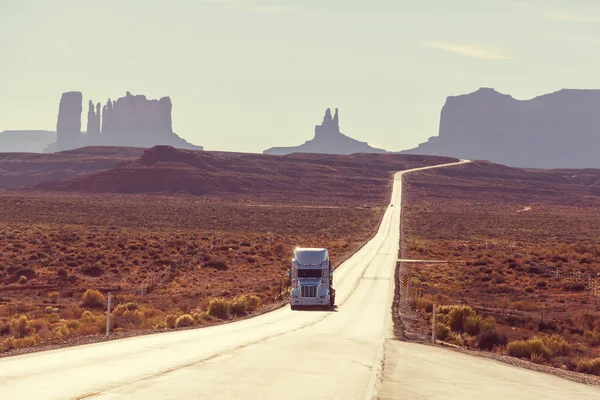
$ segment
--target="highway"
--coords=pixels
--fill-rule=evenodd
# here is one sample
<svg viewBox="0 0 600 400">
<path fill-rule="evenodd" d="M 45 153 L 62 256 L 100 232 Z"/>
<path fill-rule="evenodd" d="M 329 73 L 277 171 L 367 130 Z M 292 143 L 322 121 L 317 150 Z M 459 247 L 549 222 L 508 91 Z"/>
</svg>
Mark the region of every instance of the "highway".
<svg viewBox="0 0 600 400">
<path fill-rule="evenodd" d="M 291 311 L 289 306 L 253 318 L 212 327 L 144 336 L 0 359 L 0 398 L 5 399 L 160 399 L 372 399 L 557 399 L 600 398 L 600 389 L 444 349 L 392 340 L 391 304 L 393 297 L 393 275 L 398 254 L 401 204 L 401 179 L 404 171 L 395 175 L 391 203 L 374 238 L 335 271 L 334 282 L 338 307 L 336 311 Z"/>
</svg>

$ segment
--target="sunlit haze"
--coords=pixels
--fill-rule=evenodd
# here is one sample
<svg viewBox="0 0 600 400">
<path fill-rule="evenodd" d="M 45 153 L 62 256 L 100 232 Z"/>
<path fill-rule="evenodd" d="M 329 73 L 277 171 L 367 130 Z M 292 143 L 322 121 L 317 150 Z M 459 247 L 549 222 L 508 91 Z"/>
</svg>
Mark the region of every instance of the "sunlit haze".
<svg viewBox="0 0 600 400">
<path fill-rule="evenodd" d="M 88 1 L 0 0 L 1 61 L 0 66 L 0 129 L 55 129 L 59 100 L 63 91 L 82 91 L 84 101 L 105 102 L 125 95 L 126 91 L 154 98 L 170 96 L 173 103 L 173 130 L 183 138 L 208 150 L 260 152 L 269 147 L 298 145 L 311 138 L 327 107 L 339 107 L 341 132 L 389 151 L 411 148 L 437 133 L 440 110 L 447 96 L 471 92 L 483 86 L 524 99 L 563 88 L 600 88 L 600 1 L 518 0 L 395 1 L 313 0 L 118 0 Z"/>
</svg>

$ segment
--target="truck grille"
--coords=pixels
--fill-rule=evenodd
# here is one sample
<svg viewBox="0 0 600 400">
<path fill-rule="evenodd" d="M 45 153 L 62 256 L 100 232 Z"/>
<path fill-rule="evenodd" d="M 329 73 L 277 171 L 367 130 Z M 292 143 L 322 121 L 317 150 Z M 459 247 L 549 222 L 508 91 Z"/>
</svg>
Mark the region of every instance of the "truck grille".
<svg viewBox="0 0 600 400">
<path fill-rule="evenodd" d="M 311 285 L 303 285 L 305 286 L 301 286 L 301 296 L 304 298 L 316 298 L 317 296 L 317 286 Z"/>
</svg>

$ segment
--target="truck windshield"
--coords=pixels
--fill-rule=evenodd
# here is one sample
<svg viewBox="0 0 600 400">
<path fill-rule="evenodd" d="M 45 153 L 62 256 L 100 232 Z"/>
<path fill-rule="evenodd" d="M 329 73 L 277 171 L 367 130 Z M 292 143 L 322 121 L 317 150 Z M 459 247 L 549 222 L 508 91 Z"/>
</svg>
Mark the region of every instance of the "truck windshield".
<svg viewBox="0 0 600 400">
<path fill-rule="evenodd" d="M 299 269 L 297 270 L 298 278 L 321 278 L 322 276 L 322 270 L 318 269 Z"/>
</svg>

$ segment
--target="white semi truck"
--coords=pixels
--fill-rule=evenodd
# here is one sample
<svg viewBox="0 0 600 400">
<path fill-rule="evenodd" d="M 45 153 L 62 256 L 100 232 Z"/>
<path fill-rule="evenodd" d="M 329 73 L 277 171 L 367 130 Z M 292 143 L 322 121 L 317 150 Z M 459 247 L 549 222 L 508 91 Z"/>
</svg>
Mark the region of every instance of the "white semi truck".
<svg viewBox="0 0 600 400">
<path fill-rule="evenodd" d="M 294 254 L 288 274 L 291 278 L 290 304 L 292 309 L 296 309 L 299 306 L 319 306 L 334 307 L 335 303 L 335 291 L 333 288 L 333 274 L 327 249 L 321 248 L 295 248 Z"/>
</svg>

